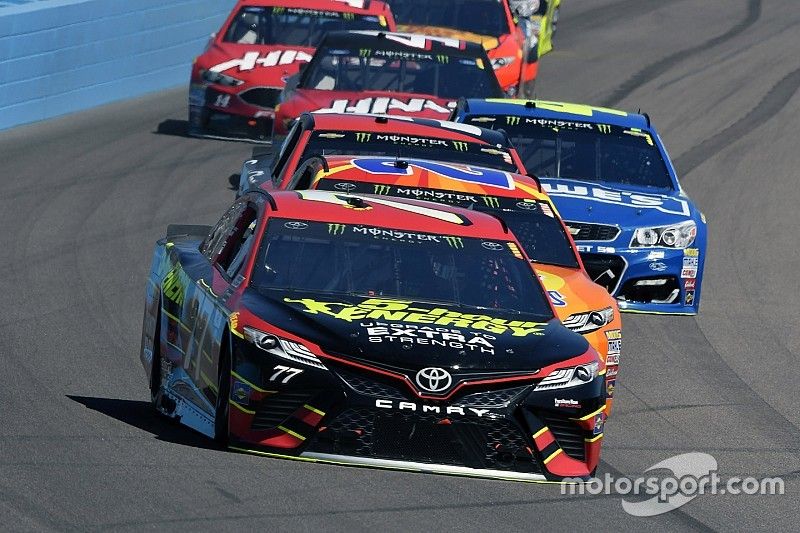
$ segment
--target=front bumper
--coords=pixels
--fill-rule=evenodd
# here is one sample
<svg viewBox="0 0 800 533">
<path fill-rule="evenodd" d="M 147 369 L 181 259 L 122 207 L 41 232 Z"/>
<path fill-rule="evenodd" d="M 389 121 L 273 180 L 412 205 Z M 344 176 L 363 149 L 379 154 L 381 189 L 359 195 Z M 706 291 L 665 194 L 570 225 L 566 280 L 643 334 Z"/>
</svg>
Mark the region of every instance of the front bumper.
<svg viewBox="0 0 800 533">
<path fill-rule="evenodd" d="M 699 310 L 703 265 L 702 251 L 698 248 L 677 249 L 659 248 L 617 248 L 608 243 L 589 245 L 579 240 L 577 245 L 589 277 L 606 288 L 617 300 L 621 312 L 634 312 L 658 314 L 695 315 Z"/>
<path fill-rule="evenodd" d="M 305 368 L 287 383 L 271 378 L 277 365 L 287 366 L 286 361 L 240 342 L 235 362 L 231 390 L 230 446 L 237 450 L 278 457 L 362 466 L 525 481 L 562 481 L 566 478 L 588 479 L 598 464 L 605 416 L 605 376 L 601 375 L 586 385 L 567 390 L 530 394 L 534 383 L 463 388 L 464 392 L 446 401 L 423 401 L 401 382 L 367 371 L 325 359 L 326 369 Z"/>
</svg>

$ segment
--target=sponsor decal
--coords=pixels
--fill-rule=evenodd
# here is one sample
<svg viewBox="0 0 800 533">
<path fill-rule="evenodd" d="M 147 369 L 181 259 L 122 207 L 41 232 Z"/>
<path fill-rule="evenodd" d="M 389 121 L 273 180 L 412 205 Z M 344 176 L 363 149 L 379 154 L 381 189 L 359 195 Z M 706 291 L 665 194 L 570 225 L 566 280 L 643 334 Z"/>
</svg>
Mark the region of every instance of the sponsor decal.
<svg viewBox="0 0 800 533">
<path fill-rule="evenodd" d="M 580 402 L 572 399 L 564 399 L 554 398 L 554 406 L 557 408 L 566 408 L 579 409 L 582 407 Z"/>
<path fill-rule="evenodd" d="M 248 384 L 241 382 L 235 379 L 231 388 L 231 399 L 236 402 L 242 405 L 249 405 L 252 388 Z"/>
<path fill-rule="evenodd" d="M 320 138 L 333 139 L 338 139 L 343 138 L 346 136 L 344 134 L 332 133 L 322 133 L 318 135 Z M 358 139 L 358 132 L 356 135 Z"/>
<path fill-rule="evenodd" d="M 288 65 L 297 62 L 309 62 L 313 57 L 305 52 L 297 50 L 274 50 L 262 56 L 261 52 L 255 51 L 245 53 L 242 58 L 234 59 L 212 66 L 209 70 L 213 72 L 223 72 L 237 67 L 239 72 L 249 71 L 253 70 L 257 67 L 272 67 L 280 65 Z"/>
<path fill-rule="evenodd" d="M 459 165 L 434 161 L 417 160 L 409 161 L 407 166 L 401 168 L 396 165 L 396 160 L 385 158 L 362 158 L 350 160 L 353 166 L 369 174 L 380 175 L 410 176 L 414 174 L 414 169 L 425 170 L 454 180 L 482 185 L 489 185 L 511 190 L 513 189 L 513 180 L 510 174 L 504 171 L 486 168 L 474 168 L 468 165 Z"/>
<path fill-rule="evenodd" d="M 614 247 L 600 246 L 597 247 L 597 252 L 600 253 L 607 253 L 612 254 L 616 252 Z"/>
<path fill-rule="evenodd" d="M 667 265 L 665 263 L 661 262 L 654 262 L 649 264 L 650 271 L 651 270 L 655 272 L 662 272 L 666 270 L 667 269 Z"/>
<path fill-rule="evenodd" d="M 543 331 L 547 324 L 535 322 L 503 319 L 480 314 L 469 314 L 438 307 L 434 308 L 424 307 L 411 301 L 389 300 L 378 298 L 370 298 L 355 304 L 320 301 L 309 298 L 296 299 L 284 297 L 284 302 L 300 306 L 302 311 L 314 315 L 318 314 L 349 322 L 368 320 L 380 320 L 406 324 L 424 324 L 434 326 L 446 326 L 484 332 L 497 335 L 509 333 L 516 337 L 526 337 L 532 335 L 544 335 Z"/>
<path fill-rule="evenodd" d="M 213 106 L 221 108 L 226 108 L 230 105 L 231 96 L 228 94 L 218 94 L 213 104 Z"/>
<path fill-rule="evenodd" d="M 361 30 L 352 32 L 365 35 L 378 36 L 379 32 L 384 34 L 386 39 L 414 48 L 429 50 L 432 48 L 432 44 L 435 42 L 447 47 L 458 49 L 462 49 L 466 46 L 457 39 L 434 36 L 429 36 L 414 34 L 388 34 L 381 32 L 370 30 Z"/>
<path fill-rule="evenodd" d="M 422 404 L 405 401 L 396 402 L 392 400 L 384 399 L 375 399 L 375 408 L 392 410 L 407 411 L 423 413 L 450 415 L 470 416 L 483 417 L 492 411 L 489 409 L 481 409 L 470 407 L 466 407 L 455 405 L 446 406 Z"/>
<path fill-rule="evenodd" d="M 616 379 L 611 379 L 606 381 L 606 390 L 607 398 L 613 398 L 615 387 Z"/>
<path fill-rule="evenodd" d="M 495 242 L 487 241 L 483 241 L 481 244 L 482 247 L 488 250 L 493 251 L 499 251 L 503 249 L 503 245 L 499 243 Z"/>
<path fill-rule="evenodd" d="M 619 354 L 617 353 L 609 353 L 606 359 L 606 362 L 607 366 L 616 365 L 620 364 L 619 363 Z"/>
<path fill-rule="evenodd" d="M 685 305 L 693 305 L 695 300 L 695 291 L 693 290 L 687 290 L 685 296 Z"/>
<path fill-rule="evenodd" d="M 684 283 L 684 289 L 687 290 L 694 290 L 696 287 L 696 281 L 695 277 L 690 279 L 686 279 Z"/>
<path fill-rule="evenodd" d="M 525 118 L 525 125 L 536 125 L 549 128 L 583 129 L 587 129 L 591 130 L 594 129 L 594 125 L 590 123 L 586 123 L 560 120 L 556 119 L 530 118 Z M 515 123 L 519 125 L 519 120 Z M 598 124 L 598 129 L 601 127 Z M 609 128 L 611 126 L 604 126 Z"/>
<path fill-rule="evenodd" d="M 599 124 L 598 123 L 597 128 L 600 133 L 606 134 L 610 134 L 611 132 L 611 125 Z"/>
<path fill-rule="evenodd" d="M 698 271 L 698 267 L 684 267 L 681 271 L 681 277 L 682 279 L 686 279 L 697 278 Z"/>
<path fill-rule="evenodd" d="M 450 388 L 453 382 L 452 377 L 448 371 L 439 367 L 424 368 L 417 372 L 415 379 L 416 384 L 423 390 L 429 392 L 442 392 Z"/>
<path fill-rule="evenodd" d="M 651 251 L 646 258 L 646 260 L 651 261 L 663 259 L 665 258 L 665 252 L 661 251 Z"/>
<path fill-rule="evenodd" d="M 355 184 L 346 182 L 335 183 L 334 188 L 336 190 L 346 192 L 350 192 L 356 189 L 357 187 Z"/>
<path fill-rule="evenodd" d="M 606 365 L 619 364 L 619 355 L 621 352 L 621 342 L 622 338 L 621 334 L 621 330 L 617 329 L 605 331 L 605 333 L 607 340 L 607 354 Z"/>
<path fill-rule="evenodd" d="M 363 132 L 358 132 L 354 135 L 356 136 L 356 141 L 361 143 L 365 143 L 370 141 L 372 134 L 373 133 Z"/>
<path fill-rule="evenodd" d="M 288 229 L 297 230 L 303 230 L 308 228 L 308 224 L 298 221 L 289 221 L 284 224 L 284 227 Z"/>
<path fill-rule="evenodd" d="M 695 248 L 686 248 L 684 251 L 684 256 L 693 257 L 699 257 L 699 249 Z"/>
<path fill-rule="evenodd" d="M 434 139 L 422 137 L 417 137 L 408 135 L 388 134 L 376 134 L 376 141 L 383 142 L 390 142 L 394 144 L 400 144 L 412 146 L 448 146 L 448 141 L 441 139 Z M 456 150 L 465 151 L 468 149 L 467 143 L 461 143 L 461 149 L 456 145 Z M 454 141 L 454 145 L 458 142 Z"/>
<path fill-rule="evenodd" d="M 699 265 L 699 258 L 697 257 L 685 256 L 683 258 L 683 267 L 686 268 L 697 268 Z"/>
<path fill-rule="evenodd" d="M 389 185 L 381 184 L 374 184 L 373 186 L 374 190 L 374 194 L 381 195 L 388 195 L 390 192 L 391 188 Z"/>
<path fill-rule="evenodd" d="M 680 199 L 661 195 L 654 195 L 614 190 L 597 186 L 579 185 L 572 185 L 564 183 L 547 183 L 543 181 L 541 187 L 551 196 L 575 198 L 623 206 L 638 209 L 652 209 L 669 214 L 684 215 L 690 215 L 688 202 Z"/>
<path fill-rule="evenodd" d="M 387 97 L 370 97 L 357 100 L 339 99 L 332 101 L 327 108 L 321 108 L 313 111 L 317 113 L 326 113 L 379 114 L 387 114 L 393 110 L 410 114 L 430 111 L 444 115 L 449 115 L 451 111 L 456 105 L 456 101 L 449 101 L 443 106 L 433 100 L 421 98 L 400 99 Z"/>
<path fill-rule="evenodd" d="M 454 149 L 457 151 L 467 151 L 468 147 L 468 143 L 461 141 L 452 141 Z"/>
<path fill-rule="evenodd" d="M 607 366 L 607 371 L 606 373 L 607 379 L 610 378 L 616 377 L 618 373 L 618 367 L 617 365 L 613 365 L 611 366 Z"/>
<path fill-rule="evenodd" d="M 451 247 L 457 249 L 465 248 L 464 247 L 463 239 L 461 237 L 447 236 L 443 238 L 447 244 Z"/>
<path fill-rule="evenodd" d="M 351 233 L 356 233 L 364 235 L 370 235 L 376 239 L 400 241 L 403 242 L 433 242 L 438 243 L 445 242 L 455 248 L 464 248 L 463 241 L 460 237 L 450 237 L 440 236 L 422 233 L 418 233 L 381 228 L 354 226 Z M 450 241 L 447 239 L 456 239 L 456 241 Z"/>
<path fill-rule="evenodd" d="M 516 203 L 517 207 L 523 210 L 536 211 L 539 207 L 537 202 L 531 201 L 521 201 Z M 570 231 L 571 234 L 571 228 Z"/>
<path fill-rule="evenodd" d="M 344 224 L 332 223 L 328 223 L 328 233 L 332 235 L 343 235 L 346 227 Z"/>
<path fill-rule="evenodd" d="M 567 306 L 566 298 L 559 292 L 555 290 L 549 290 L 547 292 L 550 299 L 554 306 L 558 307 L 562 307 Z"/>
<path fill-rule="evenodd" d="M 180 271 L 178 267 L 176 267 L 167 274 L 162 284 L 162 294 L 168 299 L 178 306 L 183 304 L 185 297 L 185 287 L 180 278 Z"/>
<path fill-rule="evenodd" d="M 596 415 L 594 420 L 593 435 L 597 435 L 603 432 L 604 423 L 605 415 L 601 413 Z"/>
<path fill-rule="evenodd" d="M 508 242 L 506 243 L 511 251 L 515 258 L 523 260 L 525 259 L 516 243 L 512 242 Z"/>
<path fill-rule="evenodd" d="M 491 196 L 483 196 L 481 198 L 484 203 L 487 207 L 494 208 L 499 208 L 500 204 L 500 202 L 499 198 Z"/>
<path fill-rule="evenodd" d="M 509 125 L 518 125 L 521 121 L 521 117 L 517 116 L 506 116 L 506 124 Z"/>
<path fill-rule="evenodd" d="M 495 349 L 492 343 L 497 337 L 487 334 L 472 332 L 465 333 L 459 330 L 446 328 L 382 322 L 360 322 L 360 326 L 366 329 L 369 343 L 392 343 L 396 342 L 402 345 L 414 345 L 436 346 L 460 350 L 466 350 L 479 353 L 495 355 Z"/>
</svg>

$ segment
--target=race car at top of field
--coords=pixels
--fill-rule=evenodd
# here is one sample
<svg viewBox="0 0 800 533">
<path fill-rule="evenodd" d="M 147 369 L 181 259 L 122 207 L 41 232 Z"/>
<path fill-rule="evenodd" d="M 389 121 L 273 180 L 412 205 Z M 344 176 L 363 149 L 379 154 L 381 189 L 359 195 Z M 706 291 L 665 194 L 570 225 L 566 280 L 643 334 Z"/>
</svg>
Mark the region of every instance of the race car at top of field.
<svg viewBox="0 0 800 533">
<path fill-rule="evenodd" d="M 569 477 L 590 478 L 598 463 L 605 418 L 605 364 L 586 339 L 561 324 L 520 243 L 501 221 L 489 214 L 426 202 L 321 191 L 267 192 L 255 189 L 237 200 L 214 227 L 174 227 L 156 244 L 147 288 L 141 359 L 149 379 L 154 404 L 161 413 L 238 450 L 305 460 L 529 481 L 556 481 Z"/>
<path fill-rule="evenodd" d="M 446 119 L 460 97 L 494 98 L 504 96 L 484 49 L 478 44 L 456 39 L 414 34 L 361 30 L 346 32 L 329 32 L 319 45 L 312 59 L 301 72 L 289 79 L 280 97 L 275 117 L 274 130 L 277 135 L 285 134 L 293 121 L 303 112 L 327 113 L 384 114 Z"/>
<path fill-rule="evenodd" d="M 459 39 L 480 44 L 486 49 L 500 84 L 507 96 L 532 97 L 534 84 L 538 71 L 538 45 L 533 23 L 530 18 L 521 19 L 513 14 L 507 0 L 453 0 L 432 2 L 428 0 L 388 0 L 397 22 L 399 31 Z"/>
<path fill-rule="evenodd" d="M 522 163 L 509 138 L 502 132 L 469 125 L 432 119 L 396 116 L 318 114 L 304 113 L 296 121 L 277 149 L 267 147 L 254 149 L 252 158 L 244 162 L 240 175 L 238 195 L 249 189 L 260 186 L 267 190 L 285 188 L 284 184 L 295 172 L 299 165 L 314 155 L 355 155 L 388 156 L 400 158 L 422 158 L 480 166 L 518 173 L 524 172 Z"/>
<path fill-rule="evenodd" d="M 559 102 L 496 99 L 462 101 L 452 119 L 468 124 L 503 130 L 511 137 L 528 171 L 538 177 L 544 189 L 554 200 L 581 252 L 583 263 L 592 278 L 616 297 L 622 311 L 671 314 L 694 315 L 699 311 L 707 235 L 706 219 L 680 186 L 676 173 L 661 140 L 647 115 Z"/>
<path fill-rule="evenodd" d="M 316 47 L 327 31 L 354 29 L 391 31 L 396 28 L 391 12 L 385 3 L 375 0 L 239 0 L 218 33 L 213 36 L 205 52 L 196 59 L 192 69 L 189 102 L 189 135 L 223 138 L 247 138 L 257 141 L 268 141 L 271 136 L 275 105 L 287 79 L 299 71 L 300 66 L 310 61 Z"/>
<path fill-rule="evenodd" d="M 427 160 L 338 155 L 312 157 L 302 164 L 291 178 L 282 183 L 283 188 L 325 190 L 348 194 L 367 194 L 430 201 L 492 214 L 502 220 L 521 243 L 523 249 L 534 265 L 560 320 L 569 328 L 585 336 L 607 365 L 606 416 L 610 414 L 618 370 L 622 337 L 619 310 L 616 302 L 603 287 L 593 283 L 582 266 L 578 252 L 550 199 L 533 179 L 501 170 Z"/>
</svg>

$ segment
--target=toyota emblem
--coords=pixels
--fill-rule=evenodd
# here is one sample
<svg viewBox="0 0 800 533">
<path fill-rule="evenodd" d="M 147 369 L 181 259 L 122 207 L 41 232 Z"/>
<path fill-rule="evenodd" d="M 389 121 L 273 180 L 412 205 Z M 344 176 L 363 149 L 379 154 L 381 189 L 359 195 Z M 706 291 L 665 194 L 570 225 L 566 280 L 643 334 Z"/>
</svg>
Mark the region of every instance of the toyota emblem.
<svg viewBox="0 0 800 533">
<path fill-rule="evenodd" d="M 342 183 L 336 183 L 334 186 L 335 189 L 340 191 L 349 192 L 355 189 L 356 189 L 356 185 L 352 183 L 340 182 Z"/>
<path fill-rule="evenodd" d="M 453 380 L 449 372 L 442 368 L 436 367 L 428 367 L 420 370 L 416 375 L 415 380 L 417 384 L 422 390 L 435 393 L 444 391 L 450 388 Z"/>
<path fill-rule="evenodd" d="M 481 244 L 485 249 L 495 251 L 501 250 L 504 247 L 500 244 L 495 242 L 486 241 L 483 241 Z"/>
<path fill-rule="evenodd" d="M 526 202 L 522 201 L 516 203 L 516 206 L 523 210 L 536 210 L 538 209 L 538 205 L 534 202 Z"/>
<path fill-rule="evenodd" d="M 286 222 L 284 225 L 285 228 L 295 230 L 303 230 L 307 228 L 309 226 L 306 223 L 297 221 L 289 221 L 291 222 Z"/>
</svg>

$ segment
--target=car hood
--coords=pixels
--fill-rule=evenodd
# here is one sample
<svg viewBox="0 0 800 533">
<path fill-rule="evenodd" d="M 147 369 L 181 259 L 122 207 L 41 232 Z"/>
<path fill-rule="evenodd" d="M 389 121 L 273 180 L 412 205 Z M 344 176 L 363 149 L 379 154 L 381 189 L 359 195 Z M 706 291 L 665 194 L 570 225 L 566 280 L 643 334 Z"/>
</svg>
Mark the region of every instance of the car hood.
<svg viewBox="0 0 800 533">
<path fill-rule="evenodd" d="M 536 321 L 535 317 L 492 311 L 465 309 L 438 303 L 341 295 L 317 295 L 275 291 L 258 292 L 249 289 L 241 302 L 249 311 L 269 324 L 319 346 L 324 352 L 391 370 L 411 370 L 434 366 L 458 369 L 459 374 L 489 374 L 501 372 L 531 372 L 560 361 L 583 355 L 589 349 L 586 340 L 568 330 L 556 318 L 546 322 Z"/>
<path fill-rule="evenodd" d="M 441 119 L 446 119 L 456 102 L 434 96 L 417 94 L 379 91 L 362 91 L 358 92 L 305 89 L 299 88 L 286 104 L 299 106 L 298 115 L 303 111 L 326 113 L 382 114 Z"/>
<path fill-rule="evenodd" d="M 534 267 L 548 294 L 559 318 L 563 321 L 572 314 L 589 312 L 616 306 L 615 301 L 605 289 L 592 281 L 583 269 L 563 267 L 552 265 L 534 263 Z"/>
<path fill-rule="evenodd" d="M 273 45 L 247 45 L 231 43 L 214 43 L 202 57 L 202 62 L 206 69 L 220 72 L 234 77 L 243 81 L 248 85 L 283 87 L 289 77 L 299 72 L 300 66 L 310 60 L 314 52 L 313 48 L 297 46 Z"/>
<path fill-rule="evenodd" d="M 486 35 L 444 27 L 423 25 L 398 25 L 398 31 L 421 34 L 438 37 L 444 37 L 481 44 L 487 51 L 496 48 L 499 44 L 498 38 Z"/>
<path fill-rule="evenodd" d="M 689 198 L 678 191 L 668 193 L 616 184 L 596 183 L 584 181 L 564 179 L 540 178 L 541 185 L 553 200 L 560 214 L 564 220 L 607 224 L 628 227 L 668 224 L 685 220 L 689 218 L 697 218 L 698 213 Z"/>
</svg>

